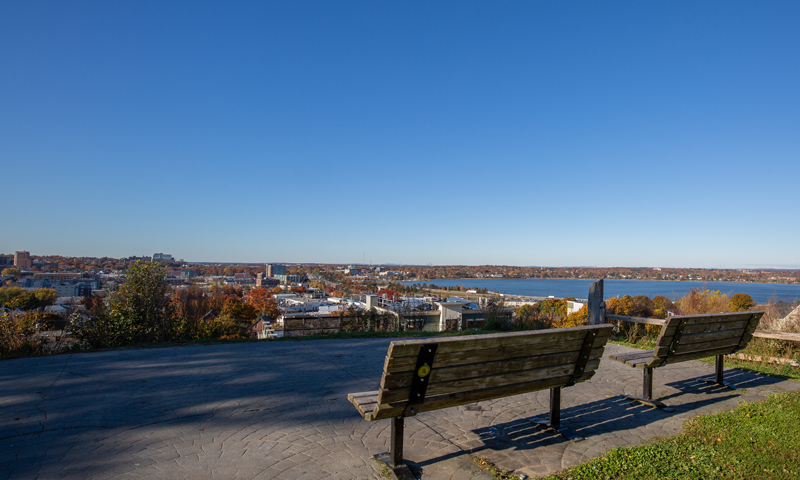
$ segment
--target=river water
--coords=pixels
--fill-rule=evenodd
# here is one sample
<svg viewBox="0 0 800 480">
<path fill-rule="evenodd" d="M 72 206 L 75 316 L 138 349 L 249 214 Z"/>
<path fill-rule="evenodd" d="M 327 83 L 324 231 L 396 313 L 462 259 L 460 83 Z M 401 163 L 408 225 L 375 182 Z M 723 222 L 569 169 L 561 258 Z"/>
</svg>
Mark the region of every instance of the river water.
<svg viewBox="0 0 800 480">
<path fill-rule="evenodd" d="M 797 301 L 800 297 L 800 284 L 777 284 L 722 282 L 658 281 L 621 280 L 604 280 L 604 295 L 606 299 L 626 295 L 644 295 L 651 297 L 662 295 L 674 300 L 679 299 L 693 288 L 716 290 L 728 295 L 743 293 L 750 295 L 756 303 L 766 303 L 771 299 L 787 301 Z M 459 285 L 468 288 L 487 289 L 491 291 L 507 294 L 545 297 L 551 295 L 558 298 L 570 297 L 587 298 L 590 284 L 595 280 L 585 279 L 467 279 L 432 280 L 425 283 L 443 286 Z M 402 282 L 408 285 L 424 282 Z"/>
</svg>

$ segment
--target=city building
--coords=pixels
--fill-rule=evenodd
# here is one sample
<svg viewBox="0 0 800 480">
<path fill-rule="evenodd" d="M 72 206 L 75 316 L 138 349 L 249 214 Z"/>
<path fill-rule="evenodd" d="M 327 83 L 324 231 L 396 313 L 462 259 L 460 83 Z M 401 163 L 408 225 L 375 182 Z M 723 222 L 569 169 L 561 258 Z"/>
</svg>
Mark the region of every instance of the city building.
<svg viewBox="0 0 800 480">
<path fill-rule="evenodd" d="M 265 273 L 258 273 L 256 279 L 256 288 L 264 288 L 271 289 L 281 284 L 278 279 L 268 277 Z"/>
<path fill-rule="evenodd" d="M 14 255 L 14 266 L 22 270 L 26 270 L 31 268 L 32 264 L 32 260 L 28 251 L 17 251 Z"/>
<path fill-rule="evenodd" d="M 567 303 L 567 313 L 568 315 L 579 311 L 586 305 L 586 303 L 577 301 L 568 300 Z"/>
<path fill-rule="evenodd" d="M 267 276 L 270 277 L 275 278 L 280 275 L 285 276 L 286 274 L 286 265 L 271 264 L 266 265 Z"/>
<path fill-rule="evenodd" d="M 275 332 L 272 327 L 272 319 L 265 315 L 261 315 L 254 324 L 248 328 L 250 338 L 259 339 L 274 338 L 276 337 Z"/>
<path fill-rule="evenodd" d="M 172 269 L 167 271 L 167 275 L 172 277 L 184 279 L 193 278 L 197 276 L 197 272 L 195 270 L 187 269 Z"/>
<path fill-rule="evenodd" d="M 12 266 L 14 260 L 13 256 L 5 255 L 0 255 L 0 267 L 5 267 Z"/>
<path fill-rule="evenodd" d="M 98 280 L 89 278 L 83 279 L 80 278 L 68 280 L 60 280 L 53 278 L 22 278 L 17 281 L 15 286 L 28 290 L 33 290 L 41 288 L 49 288 L 56 291 L 58 297 L 83 297 L 90 296 L 94 290 L 100 290 L 100 284 Z"/>
<path fill-rule="evenodd" d="M 154 253 L 152 257 L 152 261 L 155 262 L 174 262 L 175 260 L 173 256 L 169 254 L 159 253 Z"/>
<path fill-rule="evenodd" d="M 145 256 L 140 257 L 134 256 L 130 256 L 132 257 L 123 258 L 122 261 L 129 263 L 133 263 L 137 261 L 142 262 L 151 262 L 153 258 Z"/>
<path fill-rule="evenodd" d="M 510 320 L 513 315 L 513 309 L 503 306 L 493 306 L 490 302 L 486 301 L 479 305 L 458 297 L 452 297 L 445 299 L 440 299 L 432 297 L 392 299 L 385 296 L 366 295 L 365 304 L 367 310 L 373 309 L 380 313 L 389 313 L 396 316 L 402 328 L 407 330 L 430 331 L 462 330 L 480 327 L 486 321 L 487 315 L 501 316 Z M 333 302 L 333 298 L 329 298 L 328 302 Z"/>
<path fill-rule="evenodd" d="M 298 275 L 287 275 L 283 274 L 281 275 L 275 275 L 274 279 L 275 278 L 279 280 L 283 284 L 297 284 L 301 282 L 302 278 Z"/>
<path fill-rule="evenodd" d="M 44 273 L 38 272 L 33 275 L 33 280 L 45 280 L 45 279 L 57 281 L 73 281 L 80 280 L 84 276 L 80 273 L 67 273 L 63 272 L 53 273 Z"/>
</svg>

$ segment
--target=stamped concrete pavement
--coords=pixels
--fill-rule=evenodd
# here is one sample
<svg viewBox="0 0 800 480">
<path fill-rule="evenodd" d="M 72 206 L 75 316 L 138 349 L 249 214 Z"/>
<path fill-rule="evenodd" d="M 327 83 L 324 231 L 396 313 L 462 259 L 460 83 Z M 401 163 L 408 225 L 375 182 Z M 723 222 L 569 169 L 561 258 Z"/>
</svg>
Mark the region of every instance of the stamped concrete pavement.
<svg viewBox="0 0 800 480">
<path fill-rule="evenodd" d="M 204 479 L 381 479 L 381 467 L 371 456 L 388 450 L 389 421 L 365 422 L 346 399 L 347 393 L 376 389 L 390 338 L 268 342 L 114 351 L 0 361 L 0 479 L 103 479 L 107 478 Z M 472 453 L 521 474 L 539 477 L 599 456 L 614 446 L 636 445 L 678 433 L 686 420 L 699 414 L 731 409 L 743 401 L 756 401 L 771 393 L 800 389 L 800 383 L 728 369 L 725 378 L 744 390 L 731 391 L 701 384 L 696 378 L 713 373 L 713 366 L 702 362 L 688 362 L 655 370 L 654 395 L 675 408 L 673 412 L 656 411 L 624 400 L 621 395 L 641 393 L 641 371 L 605 359 L 594 379 L 564 390 L 562 397 L 562 421 L 587 439 L 575 444 L 534 427 L 528 418 L 548 413 L 548 391 L 544 391 L 421 414 L 406 421 L 405 459 L 423 479 L 489 479 L 468 456 Z M 630 349 L 609 344 L 605 356 Z"/>
</svg>

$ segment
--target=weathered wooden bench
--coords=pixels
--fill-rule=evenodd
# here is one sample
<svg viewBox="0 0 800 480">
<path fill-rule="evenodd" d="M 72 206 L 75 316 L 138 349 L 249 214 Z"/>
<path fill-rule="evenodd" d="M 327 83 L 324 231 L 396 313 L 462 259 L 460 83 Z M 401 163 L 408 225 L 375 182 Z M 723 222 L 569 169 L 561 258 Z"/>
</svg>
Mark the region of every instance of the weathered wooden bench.
<svg viewBox="0 0 800 480">
<path fill-rule="evenodd" d="M 398 476 L 407 475 L 411 472 L 402 473 L 402 462 L 404 418 L 424 412 L 541 390 L 550 388 L 550 420 L 532 419 L 534 423 L 544 424 L 574 441 L 583 439 L 560 425 L 560 389 L 589 379 L 594 375 L 613 325 L 601 324 L 571 328 L 399 341 L 392 342 L 389 346 L 379 390 L 349 394 L 348 398 L 367 421 L 391 419 L 391 452 L 375 457 L 388 465 Z"/>
<path fill-rule="evenodd" d="M 653 369 L 665 365 L 707 357 L 716 356 L 715 376 L 711 379 L 701 379 L 701 381 L 734 387 L 724 382 L 723 364 L 725 355 L 731 354 L 745 347 L 752 337 L 764 312 L 758 311 L 746 312 L 673 316 L 667 319 L 658 319 L 612 315 L 606 315 L 607 321 L 622 321 L 650 325 L 660 325 L 661 329 L 654 349 L 610 356 L 609 358 L 620 362 L 631 367 L 643 369 L 643 393 L 641 397 L 627 396 L 627 398 L 669 411 L 663 403 L 652 398 Z"/>
</svg>

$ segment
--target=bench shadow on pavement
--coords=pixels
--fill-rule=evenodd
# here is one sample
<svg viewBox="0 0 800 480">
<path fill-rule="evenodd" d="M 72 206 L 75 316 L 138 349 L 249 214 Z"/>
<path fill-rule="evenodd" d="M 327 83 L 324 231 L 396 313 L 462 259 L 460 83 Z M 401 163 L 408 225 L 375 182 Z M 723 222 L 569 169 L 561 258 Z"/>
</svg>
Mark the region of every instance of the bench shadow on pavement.
<svg viewBox="0 0 800 480">
<path fill-rule="evenodd" d="M 695 410 L 738 396 L 741 392 L 720 385 L 705 383 L 698 377 L 665 384 L 678 392 L 658 398 L 663 401 L 674 399 L 678 402 L 668 402 L 673 410 L 669 412 L 652 408 L 629 400 L 621 395 L 562 409 L 561 416 L 562 424 L 570 427 L 582 436 L 587 437 L 604 433 L 634 429 L 666 418 Z M 527 418 L 521 418 L 514 421 L 474 430 L 484 444 L 472 450 L 474 452 L 486 449 L 500 450 L 509 449 L 524 450 L 546 447 L 569 441 L 554 432 L 536 426 Z M 740 389 L 770 386 L 781 383 L 782 379 L 734 369 L 730 369 L 725 372 L 725 381 Z M 678 403 L 682 397 L 690 401 Z M 698 400 L 696 395 L 703 395 Z"/>
<path fill-rule="evenodd" d="M 741 370 L 727 369 L 724 375 L 724 381 L 738 389 L 744 389 L 768 386 L 772 386 L 785 381 L 783 378 L 764 375 Z M 730 392 L 737 392 L 724 386 L 713 384 L 705 383 L 701 380 L 711 378 L 711 376 L 694 378 L 668 383 L 666 385 L 682 392 L 687 391 L 703 393 Z"/>
<path fill-rule="evenodd" d="M 562 425 L 568 426 L 578 434 L 587 438 L 599 434 L 633 429 L 689 411 L 727 400 L 730 395 L 712 397 L 671 406 L 674 411 L 668 412 L 640 404 L 621 395 L 562 409 L 561 420 Z M 519 450 L 527 450 L 561 444 L 569 441 L 553 431 L 539 427 L 531 422 L 529 418 L 521 418 L 513 421 L 473 430 L 480 438 L 484 445 L 472 451 L 477 451 L 485 449 L 500 450 L 510 449 Z"/>
<path fill-rule="evenodd" d="M 650 407 L 630 400 L 621 395 L 561 409 L 561 423 L 586 438 L 605 433 L 630 430 L 727 400 L 738 395 L 735 390 L 702 383 L 694 379 L 675 383 L 670 385 L 683 391 L 662 398 L 667 399 L 689 394 L 699 394 L 714 395 L 682 403 L 670 404 L 673 410 L 668 412 Z M 415 464 L 419 468 L 460 455 L 475 453 L 485 450 L 528 450 L 568 443 L 567 439 L 552 431 L 532 423 L 530 419 L 545 417 L 547 412 L 533 417 L 524 417 L 508 422 L 472 430 L 484 444 L 463 452 L 452 453 Z"/>
</svg>

